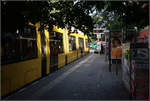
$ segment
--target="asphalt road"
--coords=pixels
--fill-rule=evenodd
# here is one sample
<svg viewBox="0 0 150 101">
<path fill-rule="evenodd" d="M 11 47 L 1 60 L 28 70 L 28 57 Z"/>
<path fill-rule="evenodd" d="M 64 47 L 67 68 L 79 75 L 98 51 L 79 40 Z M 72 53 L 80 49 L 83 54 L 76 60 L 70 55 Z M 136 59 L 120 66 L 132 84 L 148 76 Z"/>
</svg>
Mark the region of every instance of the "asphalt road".
<svg viewBox="0 0 150 101">
<path fill-rule="evenodd" d="M 120 69 L 118 76 L 116 75 L 114 66 L 112 69 L 112 72 L 109 72 L 107 62 L 103 61 L 105 60 L 104 56 L 99 56 L 96 54 L 90 54 L 62 68 L 56 72 L 53 73 L 37 81 L 36 81 L 28 86 L 21 89 L 15 93 L 10 96 L 6 97 L 5 100 L 33 100 L 128 100 L 129 98 L 128 94 L 125 89 L 122 83 Z"/>
</svg>

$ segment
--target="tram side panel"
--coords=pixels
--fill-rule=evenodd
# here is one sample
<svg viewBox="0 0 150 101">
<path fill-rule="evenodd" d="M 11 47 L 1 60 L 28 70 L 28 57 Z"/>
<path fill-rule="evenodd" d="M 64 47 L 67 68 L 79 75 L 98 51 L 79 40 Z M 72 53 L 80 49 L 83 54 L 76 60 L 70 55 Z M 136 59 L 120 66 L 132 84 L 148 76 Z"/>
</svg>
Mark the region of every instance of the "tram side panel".
<svg viewBox="0 0 150 101">
<path fill-rule="evenodd" d="M 81 52 L 79 48 L 79 38 L 78 34 L 80 33 L 76 33 L 76 44 L 77 50 L 76 48 L 77 52 L 77 59 L 81 57 Z"/>
<path fill-rule="evenodd" d="M 57 26 L 54 26 L 53 29 L 54 32 L 57 32 L 57 38 L 59 35 L 59 38 L 57 40 L 59 41 L 58 46 L 59 44 L 59 48 L 58 51 L 59 49 L 58 56 L 58 68 L 59 68 L 63 67 L 66 63 L 66 54 L 64 54 L 68 52 L 66 52 L 66 48 L 65 44 L 66 46 L 65 33 L 65 29 L 58 28 Z"/>
<path fill-rule="evenodd" d="M 64 48 L 65 50 L 64 43 L 65 45 L 64 41 L 64 37 L 65 39 L 64 34 L 64 30 L 62 30 L 59 34 L 60 38 L 59 39 L 59 47 L 58 60 L 58 68 L 60 68 L 64 66 L 66 61 L 65 58 L 65 53 Z"/>
<path fill-rule="evenodd" d="M 64 41 L 62 43 L 64 44 L 62 46 L 63 52 L 59 54 L 58 59 L 58 68 L 59 68 L 63 67 L 66 63 L 66 54 L 64 53 L 66 53 L 65 40 L 65 30 L 64 29 L 60 31 L 63 35 L 62 40 Z"/>
<path fill-rule="evenodd" d="M 68 53 L 67 62 L 68 64 L 76 60 L 77 58 L 77 51 L 75 50 L 76 51 L 71 51 Z"/>
<path fill-rule="evenodd" d="M 58 57 L 58 68 L 60 68 L 64 66 L 65 64 L 65 54 L 63 53 L 61 54 L 59 54 Z"/>
<path fill-rule="evenodd" d="M 88 37 L 86 36 L 84 37 L 85 47 L 85 55 L 88 54 L 89 49 L 88 46 Z"/>
<path fill-rule="evenodd" d="M 50 41 L 49 34 L 50 34 L 48 30 L 48 27 L 46 27 L 45 30 L 45 36 L 46 50 L 46 74 L 49 74 L 50 72 L 50 43 L 49 45 Z"/>
<path fill-rule="evenodd" d="M 86 46 L 85 37 L 85 35 L 83 39 L 84 41 L 84 49 L 83 54 L 85 57 L 86 53 Z"/>
<path fill-rule="evenodd" d="M 69 63 L 76 60 L 77 58 L 77 54 L 76 41 L 76 33 L 71 33 L 68 38 L 68 41 L 69 45 L 68 43 L 69 47 L 69 53 L 66 55 L 68 55 L 67 59 L 67 63 Z"/>
<path fill-rule="evenodd" d="M 39 30 L 38 32 L 39 24 L 36 24 L 36 30 L 35 35 L 36 33 L 36 39 L 27 37 L 28 36 L 23 36 L 23 34 L 27 34 L 31 34 L 29 29 L 27 26 L 24 30 L 24 32 L 22 35 L 22 37 L 17 37 L 16 40 L 19 40 L 19 47 L 18 49 L 17 45 L 13 45 L 14 50 L 20 52 L 20 50 L 21 48 L 21 53 L 24 53 L 20 55 L 18 54 L 20 53 L 16 54 L 18 56 L 17 61 L 13 62 L 11 60 L 11 63 L 6 63 L 9 61 L 4 60 L 4 62 L 5 64 L 2 64 L 1 71 L 2 74 L 1 75 L 2 80 L 1 85 L 1 96 L 4 96 L 11 92 L 15 91 L 16 89 L 20 88 L 29 83 L 41 77 L 41 38 Z M 26 49 L 25 45 L 30 47 L 36 47 L 36 51 L 32 51 L 32 49 L 30 49 L 31 52 L 35 52 L 37 55 L 34 57 L 26 56 L 31 54 L 24 55 L 26 51 L 23 50 Z M 15 51 L 10 48 L 12 43 L 10 42 L 10 43 L 4 42 L 6 43 L 2 43 L 2 49 L 7 47 L 3 47 L 4 44 L 7 44 L 9 48 L 9 52 L 13 51 Z M 10 57 L 8 51 L 7 51 L 3 52 L 2 53 L 2 54 L 4 53 L 4 56 L 9 58 Z M 21 45 L 23 46 L 21 47 L 20 47 L 21 43 L 25 43 Z M 2 56 L 2 61 L 3 59 L 3 55 Z M 15 33 L 11 34 L 14 35 Z M 10 39 L 9 41 L 11 41 Z M 11 54 L 13 54 L 12 52 Z M 3 61 L 1 62 L 3 63 Z M 13 40 L 12 41 L 13 43 Z M 25 44 L 26 43 L 28 44 Z"/>
<path fill-rule="evenodd" d="M 79 48 L 78 52 L 79 56 L 80 57 L 84 56 L 85 47 L 84 42 L 84 35 L 78 34 L 78 40 Z"/>
</svg>

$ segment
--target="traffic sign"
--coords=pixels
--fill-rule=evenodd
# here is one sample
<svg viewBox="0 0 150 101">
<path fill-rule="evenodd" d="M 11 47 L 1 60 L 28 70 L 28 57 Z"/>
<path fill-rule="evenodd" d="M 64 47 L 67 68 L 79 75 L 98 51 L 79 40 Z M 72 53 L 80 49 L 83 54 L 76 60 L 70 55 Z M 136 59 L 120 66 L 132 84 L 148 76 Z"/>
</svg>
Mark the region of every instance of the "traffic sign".
<svg viewBox="0 0 150 101">
<path fill-rule="evenodd" d="M 97 38 L 101 38 L 101 34 L 97 34 Z"/>
</svg>

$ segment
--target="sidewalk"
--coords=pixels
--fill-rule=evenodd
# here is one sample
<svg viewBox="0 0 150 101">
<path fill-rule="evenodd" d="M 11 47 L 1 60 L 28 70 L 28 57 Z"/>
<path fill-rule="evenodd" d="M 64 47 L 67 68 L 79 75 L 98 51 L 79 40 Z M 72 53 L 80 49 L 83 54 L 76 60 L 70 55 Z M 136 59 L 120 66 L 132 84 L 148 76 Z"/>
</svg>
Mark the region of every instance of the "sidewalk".
<svg viewBox="0 0 150 101">
<path fill-rule="evenodd" d="M 117 77 L 115 73 L 112 69 L 112 72 L 109 72 L 108 68 L 108 64 L 105 61 L 105 57 L 103 56 L 99 56 L 96 54 L 91 54 L 89 55 L 84 57 L 76 61 L 53 73 L 35 82 L 27 87 L 22 89 L 14 94 L 4 99 L 15 100 L 32 100 L 30 99 L 39 100 L 117 100 L 117 99 L 121 100 L 125 99 L 128 100 L 129 98 L 128 94 L 122 84 L 120 73 Z"/>
</svg>

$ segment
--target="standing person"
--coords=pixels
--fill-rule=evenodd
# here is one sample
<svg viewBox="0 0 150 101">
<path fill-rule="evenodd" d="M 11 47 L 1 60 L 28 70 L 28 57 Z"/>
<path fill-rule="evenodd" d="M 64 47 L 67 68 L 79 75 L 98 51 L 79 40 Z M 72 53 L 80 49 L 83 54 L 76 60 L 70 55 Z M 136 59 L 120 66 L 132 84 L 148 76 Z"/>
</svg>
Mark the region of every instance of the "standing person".
<svg viewBox="0 0 150 101">
<path fill-rule="evenodd" d="M 101 46 L 101 54 L 103 54 L 104 48 L 102 43 Z"/>
<path fill-rule="evenodd" d="M 99 42 L 97 42 L 97 49 L 96 47 L 98 54 L 100 52 L 101 55 L 101 41 Z"/>
<path fill-rule="evenodd" d="M 102 54 L 102 41 L 100 41 L 100 54 Z"/>
<path fill-rule="evenodd" d="M 114 43 L 117 49 L 116 52 L 116 56 L 117 58 L 121 58 L 122 53 L 122 49 L 120 40 L 118 39 L 116 39 Z"/>
</svg>

